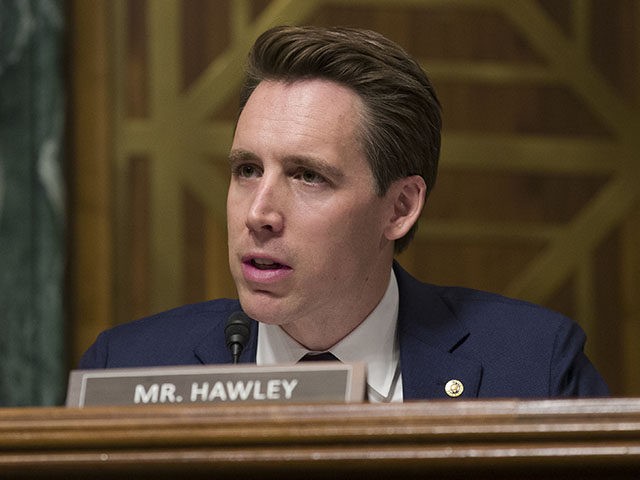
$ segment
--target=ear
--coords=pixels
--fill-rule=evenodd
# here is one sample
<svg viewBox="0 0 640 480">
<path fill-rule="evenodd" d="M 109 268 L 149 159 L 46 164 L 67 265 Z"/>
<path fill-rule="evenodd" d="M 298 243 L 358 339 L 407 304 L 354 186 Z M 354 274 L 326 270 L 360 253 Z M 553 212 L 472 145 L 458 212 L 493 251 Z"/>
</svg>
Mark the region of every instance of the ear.
<svg viewBox="0 0 640 480">
<path fill-rule="evenodd" d="M 387 239 L 392 241 L 403 237 L 418 220 L 420 216 L 425 203 L 426 193 L 426 185 L 423 178 L 417 175 L 405 177 L 394 182 L 390 187 L 386 195 L 390 195 L 389 199 L 393 207 L 392 214 L 384 232 Z"/>
</svg>

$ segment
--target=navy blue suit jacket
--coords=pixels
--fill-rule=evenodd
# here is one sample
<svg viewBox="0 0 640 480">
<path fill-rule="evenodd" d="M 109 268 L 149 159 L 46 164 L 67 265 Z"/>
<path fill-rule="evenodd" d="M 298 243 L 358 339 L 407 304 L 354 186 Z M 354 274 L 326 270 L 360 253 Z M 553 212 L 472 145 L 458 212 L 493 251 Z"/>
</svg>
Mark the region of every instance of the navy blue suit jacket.
<svg viewBox="0 0 640 480">
<path fill-rule="evenodd" d="M 585 335 L 578 325 L 562 315 L 528 303 L 488 293 L 463 288 L 441 287 L 420 283 L 395 263 L 394 268 L 398 282 L 400 297 L 398 328 L 404 399 L 447 398 L 444 387 L 449 380 L 456 379 L 464 384 L 464 392 L 460 398 L 488 397 L 535 398 L 565 396 L 604 396 L 608 394 L 607 386 L 583 352 Z M 113 328 L 102 333 L 81 359 L 80 368 L 102 368 L 231 363 L 231 357 L 225 343 L 224 326 L 229 315 L 241 308 L 237 300 L 221 299 L 185 306 Z M 250 342 L 241 355 L 240 362 L 256 362 L 257 323 L 253 322 Z"/>
</svg>

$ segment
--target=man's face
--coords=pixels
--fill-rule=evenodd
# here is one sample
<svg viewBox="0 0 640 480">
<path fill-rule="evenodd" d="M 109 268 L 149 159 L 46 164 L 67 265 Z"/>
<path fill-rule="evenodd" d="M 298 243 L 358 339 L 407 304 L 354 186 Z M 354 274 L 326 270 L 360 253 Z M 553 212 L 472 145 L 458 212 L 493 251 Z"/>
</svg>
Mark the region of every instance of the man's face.
<svg viewBox="0 0 640 480">
<path fill-rule="evenodd" d="M 374 180 L 357 136 L 362 107 L 360 98 L 349 89 L 326 80 L 305 80 L 292 83 L 264 81 L 255 89 L 239 118 L 230 156 L 232 174 L 227 202 L 230 267 L 243 308 L 248 315 L 262 322 L 278 324 L 294 338 L 309 348 L 327 348 L 354 329 L 377 305 L 388 284 L 394 243 L 385 237 L 384 228 L 393 214 L 393 203 L 389 198 L 376 196 Z"/>
</svg>

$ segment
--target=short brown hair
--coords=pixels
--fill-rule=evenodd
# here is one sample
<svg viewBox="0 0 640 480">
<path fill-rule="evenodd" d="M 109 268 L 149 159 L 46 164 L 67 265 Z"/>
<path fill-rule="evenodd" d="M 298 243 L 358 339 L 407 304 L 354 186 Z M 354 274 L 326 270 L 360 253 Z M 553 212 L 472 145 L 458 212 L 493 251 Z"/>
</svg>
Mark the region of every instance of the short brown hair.
<svg viewBox="0 0 640 480">
<path fill-rule="evenodd" d="M 428 195 L 434 186 L 439 158 L 441 121 L 440 105 L 431 82 L 418 63 L 399 46 L 380 34 L 369 30 L 341 27 L 329 28 L 315 27 L 279 26 L 264 32 L 256 41 L 249 54 L 245 81 L 241 91 L 240 106 L 241 112 L 251 94 L 261 81 L 268 80 L 291 82 L 303 79 L 318 78 L 330 80 L 352 89 L 360 96 L 365 107 L 361 141 L 375 180 L 378 195 L 384 195 L 394 181 L 412 175 L 420 175 L 425 180 Z M 417 223 L 406 235 L 395 242 L 395 251 L 400 252 L 406 248 L 415 234 Z"/>
</svg>

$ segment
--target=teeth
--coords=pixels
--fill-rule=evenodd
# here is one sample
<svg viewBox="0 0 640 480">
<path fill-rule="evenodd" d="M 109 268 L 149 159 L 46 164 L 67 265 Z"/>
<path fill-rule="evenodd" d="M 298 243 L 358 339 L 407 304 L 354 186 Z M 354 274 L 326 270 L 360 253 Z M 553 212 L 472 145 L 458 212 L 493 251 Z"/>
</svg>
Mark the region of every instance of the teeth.
<svg viewBox="0 0 640 480">
<path fill-rule="evenodd" d="M 272 261 L 267 259 L 262 259 L 256 258 L 251 260 L 252 263 L 256 268 L 265 270 L 268 269 L 274 269 L 281 268 L 281 264 Z"/>
<path fill-rule="evenodd" d="M 253 263 L 257 265 L 264 266 L 269 266 L 274 265 L 274 262 L 270 260 L 266 259 L 261 259 L 255 258 L 257 259 L 253 259 Z"/>
</svg>

